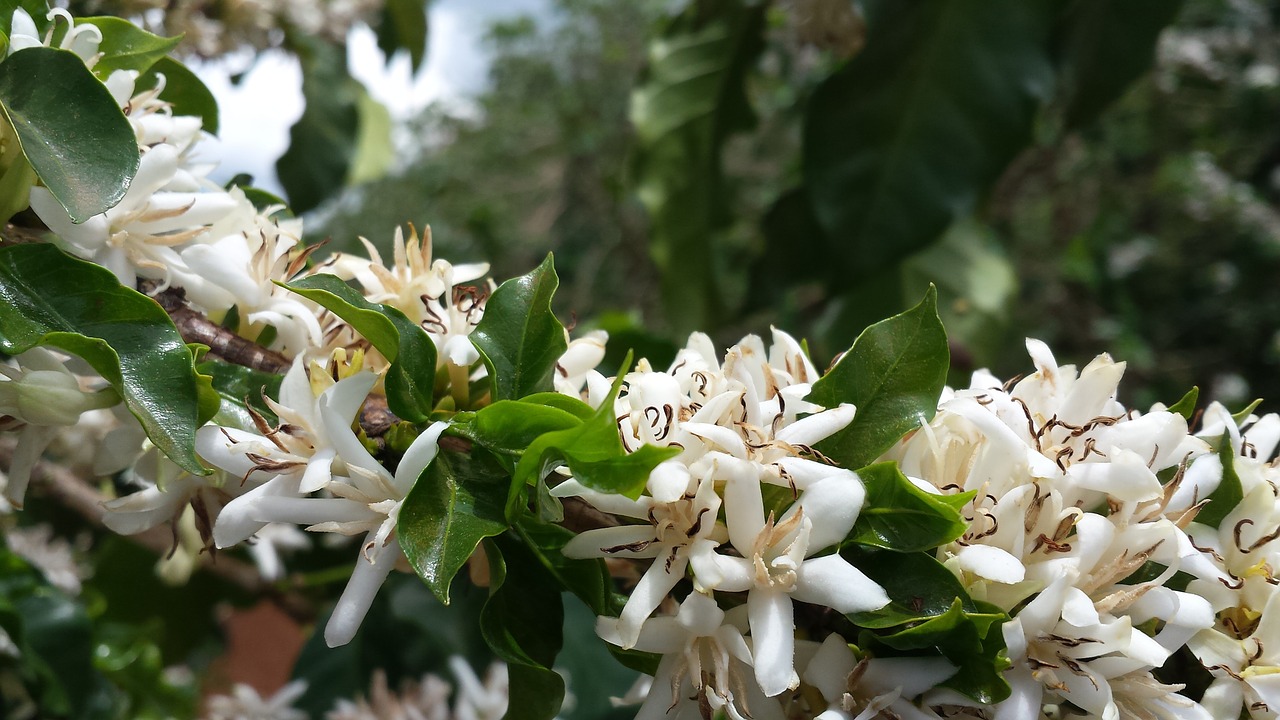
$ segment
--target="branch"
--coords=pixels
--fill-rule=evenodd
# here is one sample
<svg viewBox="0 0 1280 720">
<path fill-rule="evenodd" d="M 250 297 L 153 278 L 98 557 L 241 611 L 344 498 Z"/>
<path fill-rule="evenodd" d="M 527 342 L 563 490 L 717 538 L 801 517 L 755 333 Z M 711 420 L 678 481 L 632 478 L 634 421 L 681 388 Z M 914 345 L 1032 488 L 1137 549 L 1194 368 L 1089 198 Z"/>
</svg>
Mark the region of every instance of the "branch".
<svg viewBox="0 0 1280 720">
<path fill-rule="evenodd" d="M 143 292 L 149 294 L 170 316 L 185 342 L 204 344 L 210 348 L 210 354 L 232 363 L 253 369 L 274 374 L 284 374 L 289 368 L 292 362 L 281 353 L 271 350 L 238 335 L 212 321 L 186 304 L 184 292 L 179 288 L 169 288 L 153 295 L 150 291 L 158 284 L 154 281 L 144 281 L 141 288 Z"/>
<path fill-rule="evenodd" d="M 269 597 L 286 613 L 300 622 L 307 623 L 315 620 L 316 612 L 311 603 L 301 595 L 291 591 L 282 591 L 263 579 L 255 566 L 231 557 L 200 554 L 199 567 L 252 594 Z M 105 513 L 102 504 L 106 499 L 78 476 L 63 466 L 47 461 L 42 461 L 36 464 L 32 473 L 32 487 L 76 513 L 98 528 L 105 528 L 102 519 Z M 160 556 L 169 554 L 173 545 L 173 533 L 162 525 L 140 533 L 123 537 Z M 6 439 L 0 446 L 0 467 L 7 468 L 12 464 L 15 443 Z"/>
</svg>

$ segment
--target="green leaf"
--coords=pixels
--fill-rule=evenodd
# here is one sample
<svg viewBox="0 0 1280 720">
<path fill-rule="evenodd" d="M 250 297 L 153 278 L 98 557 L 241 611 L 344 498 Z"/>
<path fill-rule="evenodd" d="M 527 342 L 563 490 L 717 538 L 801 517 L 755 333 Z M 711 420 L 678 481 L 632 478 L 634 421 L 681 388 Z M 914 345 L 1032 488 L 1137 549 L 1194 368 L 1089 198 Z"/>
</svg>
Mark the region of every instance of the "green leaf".
<svg viewBox="0 0 1280 720">
<path fill-rule="evenodd" d="M 168 38 L 158 36 L 144 30 L 125 19 L 110 16 L 80 18 L 76 19 L 76 26 L 83 24 L 93 25 L 101 31 L 103 39 L 99 46 L 100 57 L 93 67 L 94 74 L 104 81 L 116 70 L 128 70 L 145 73 L 161 58 L 165 57 L 181 40 L 181 36 Z"/>
<path fill-rule="evenodd" d="M 251 408 L 262 416 L 271 425 L 277 424 L 278 420 L 271 408 L 262 400 L 263 394 L 277 400 L 283 376 L 264 372 L 218 360 L 208 360 L 197 365 L 198 372 L 211 378 L 212 388 L 220 399 L 220 406 L 217 417 L 219 425 L 228 425 L 252 431 L 255 426 L 247 408 Z"/>
<path fill-rule="evenodd" d="M 849 542 L 906 553 L 929 550 L 960 537 L 968 527 L 958 508 L 973 497 L 974 491 L 949 497 L 930 494 L 915 486 L 892 461 L 866 466 L 857 472 L 867 491 L 865 503 L 848 537 Z"/>
<path fill-rule="evenodd" d="M 302 117 L 290 128 L 290 146 L 276 164 L 278 177 L 295 212 L 302 213 L 314 208 L 343 188 L 349 175 L 360 127 L 359 101 L 366 90 L 347 71 L 345 47 L 336 46 L 316 37 L 294 35 L 290 38 L 301 63 L 303 75 L 302 89 L 305 105 Z"/>
<path fill-rule="evenodd" d="M 536 440 L 546 433 L 579 427 L 583 421 L 571 413 L 558 408 L 524 401 L 502 400 L 477 411 L 472 426 L 467 430 L 467 435 L 492 451 L 508 455 L 519 456 Z"/>
<path fill-rule="evenodd" d="M 357 102 L 359 117 L 359 127 L 346 185 L 355 185 L 369 182 L 385 177 L 395 164 L 396 152 L 392 137 L 393 119 L 385 106 L 362 89 Z"/>
<path fill-rule="evenodd" d="M 1253 401 L 1240 411 L 1232 415 L 1233 421 L 1238 425 L 1243 424 L 1262 402 L 1262 398 L 1260 398 Z"/>
<path fill-rule="evenodd" d="M 0 248 L 0 351 L 14 355 L 41 344 L 57 347 L 78 355 L 112 384 L 154 444 L 187 472 L 200 475 L 207 473 L 194 453 L 194 441 L 198 417 L 197 379 L 192 356 L 169 317 L 153 300 L 119 284 L 113 273 L 100 266 L 68 256 L 52 245 L 31 244 Z"/>
<path fill-rule="evenodd" d="M 388 0 L 382 8 L 382 13 L 376 28 L 378 44 L 389 64 L 396 52 L 402 49 L 407 51 L 410 57 L 412 71 L 417 72 L 425 57 L 428 38 L 428 27 L 427 0 Z"/>
<path fill-rule="evenodd" d="M 947 376 L 949 357 L 946 333 L 936 310 L 936 290 L 931 286 L 920 304 L 905 312 L 877 323 L 864 330 L 831 371 L 815 383 L 807 400 L 828 407 L 851 402 L 857 409 L 854 420 L 844 429 L 818 444 L 819 450 L 845 467 L 858 468 L 872 462 L 907 433 L 932 419 Z"/>
<path fill-rule="evenodd" d="M 1059 66 L 1060 99 L 1067 128 L 1077 128 L 1089 124 L 1151 66 L 1160 32 L 1174 20 L 1183 4 L 1183 0 L 1074 0 L 1068 7 L 1056 29 L 1057 62 Z"/>
<path fill-rule="evenodd" d="M 653 468 L 660 463 L 679 454 L 682 448 L 645 445 L 629 454 L 622 444 L 613 413 L 614 398 L 618 396 L 625 373 L 618 373 L 609 394 L 592 417 L 575 426 L 543 434 L 531 443 L 518 462 L 512 481 L 512 492 L 508 499 L 508 518 L 514 517 L 521 499 L 521 491 L 527 486 L 537 484 L 555 465 L 567 464 L 574 478 L 588 488 L 608 493 L 622 494 L 633 499 L 639 497 Z M 629 355 L 624 367 L 630 364 Z"/>
<path fill-rule="evenodd" d="M 1169 412 L 1182 415 L 1184 419 L 1190 422 L 1194 416 L 1199 396 L 1199 390 L 1198 386 L 1193 386 L 1180 400 L 1168 408 Z"/>
<path fill-rule="evenodd" d="M 1049 52 L 1049 33 L 1058 8 L 1057 0 L 934 0 L 927 2 L 865 1 L 868 31 L 865 48 L 815 90 L 806 111 L 802 154 L 804 181 L 816 218 L 830 240 L 830 255 L 822 258 L 829 278 L 844 284 L 877 273 L 936 240 L 954 220 L 968 214 L 1019 151 L 1029 143 L 1038 108 L 1050 96 L 1054 78 Z"/>
<path fill-rule="evenodd" d="M 647 77 L 632 95 L 631 114 L 638 141 L 636 171 L 638 195 L 650 214 L 650 252 L 662 274 L 662 295 L 669 323 L 679 334 L 712 326 L 725 310 L 715 272 L 715 240 L 733 221 L 720 155 L 728 136 L 753 128 L 756 120 L 746 93 L 746 78 L 763 49 L 767 3 L 751 3 L 740 0 L 721 0 L 714 2 L 690 4 L 684 12 L 675 17 L 651 45 Z"/>
<path fill-rule="evenodd" d="M 318 274 L 282 286 L 321 305 L 348 323 L 392 363 L 385 378 L 388 406 L 398 417 L 414 422 L 425 422 L 431 412 L 436 365 L 436 348 L 426 332 L 397 309 L 387 305 L 371 303 L 335 275 Z"/>
<path fill-rule="evenodd" d="M 564 694 L 564 680 L 551 669 L 562 645 L 563 608 L 560 592 L 544 567 L 525 546 L 505 536 L 501 536 L 485 544 L 490 566 L 490 596 L 481 613 L 481 630 L 487 642 L 497 655 L 509 664 L 510 700 L 504 720 L 550 720 L 559 712 Z"/>
<path fill-rule="evenodd" d="M 154 88 L 159 81 L 159 76 L 164 75 L 165 86 L 158 98 L 172 104 L 172 111 L 175 116 L 183 115 L 200 117 L 202 121 L 202 130 L 216 135 L 219 129 L 219 114 L 216 100 L 212 93 L 195 74 L 179 62 L 171 58 L 163 57 L 156 61 L 146 73 L 140 77 L 136 84 L 138 90 Z"/>
<path fill-rule="evenodd" d="M 1217 453 L 1222 465 L 1222 478 L 1217 488 L 1205 498 L 1209 502 L 1197 513 L 1195 521 L 1217 529 L 1225 517 L 1237 506 L 1244 496 L 1242 484 L 1238 474 L 1234 468 L 1236 453 L 1228 433 L 1218 439 Z"/>
<path fill-rule="evenodd" d="M 917 622 L 946 614 L 956 600 L 960 600 L 962 609 L 968 612 L 978 612 L 976 607 L 955 575 L 928 553 L 901 553 L 850 546 L 841 551 L 841 555 L 885 590 L 891 600 L 889 605 L 874 611 L 849 614 L 850 620 L 860 627 L 875 629 L 894 627 Z"/>
<path fill-rule="evenodd" d="M 552 390 L 556 363 L 567 347 L 564 328 L 551 310 L 551 302 L 559 282 L 554 267 L 552 255 L 548 254 L 547 259 L 530 273 L 504 282 L 488 300 L 483 318 L 469 337 L 484 358 L 491 379 L 493 400 L 515 400 L 530 394 Z"/>
<path fill-rule="evenodd" d="M 988 704 L 999 702 L 1011 695 L 1011 688 L 1001 675 L 1007 663 L 1001 655 L 1005 648 L 1000 626 L 1009 616 L 993 607 L 978 602 L 979 612 L 966 611 L 962 597 L 955 597 L 945 613 L 893 634 L 875 637 L 875 641 L 898 650 L 913 651 L 935 649 L 958 669 L 956 673 L 941 685 L 955 690 L 978 702 Z"/>
<path fill-rule="evenodd" d="M 491 454 L 474 447 L 470 454 L 442 451 L 426 469 L 406 497 L 401 507 L 398 526 L 398 535 L 401 546 L 414 569 L 441 602 L 448 605 L 450 584 L 454 576 L 471 556 L 482 539 L 499 534 L 508 527 L 504 517 L 504 506 L 510 482 L 506 471 Z"/>
<path fill-rule="evenodd" d="M 36 175 L 78 224 L 112 207 L 122 199 L 138 169 L 139 154 L 133 129 L 103 84 L 96 79 L 79 57 L 68 51 L 39 47 L 22 49 L 0 63 L 0 105 Z"/>
<path fill-rule="evenodd" d="M 526 518 L 515 528 L 526 546 L 554 578 L 559 586 L 568 590 L 580 599 L 597 616 L 605 615 L 617 617 L 627 598 L 614 592 L 614 583 L 602 558 L 576 559 L 567 557 L 563 552 L 564 545 L 575 536 L 573 532 L 557 525 Z"/>
</svg>

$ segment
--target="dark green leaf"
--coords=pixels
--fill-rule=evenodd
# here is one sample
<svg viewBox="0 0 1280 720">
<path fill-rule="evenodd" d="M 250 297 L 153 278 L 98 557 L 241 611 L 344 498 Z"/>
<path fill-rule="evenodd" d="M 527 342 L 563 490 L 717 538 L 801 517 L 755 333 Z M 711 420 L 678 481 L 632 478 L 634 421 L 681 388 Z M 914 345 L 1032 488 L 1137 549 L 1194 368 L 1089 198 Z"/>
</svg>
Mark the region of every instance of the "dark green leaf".
<svg viewBox="0 0 1280 720">
<path fill-rule="evenodd" d="M 1169 412 L 1182 415 L 1184 419 L 1190 422 L 1194 416 L 1199 395 L 1199 390 L 1197 385 L 1189 391 L 1177 402 L 1168 408 Z"/>
<path fill-rule="evenodd" d="M 1196 522 L 1217 528 L 1225 517 L 1237 506 L 1244 496 L 1242 485 L 1238 474 L 1234 468 L 1236 452 L 1227 433 L 1218 440 L 1217 454 L 1222 464 L 1222 478 L 1217 488 L 1205 499 L 1209 501 L 1196 516 Z"/>
<path fill-rule="evenodd" d="M 723 302 L 715 274 L 714 240 L 732 221 L 721 163 L 721 151 L 729 135 L 752 128 L 756 122 L 746 92 L 746 78 L 764 47 L 763 36 L 767 4 L 732 0 L 690 4 L 651 45 L 647 77 L 632 96 L 631 116 L 638 137 L 637 178 L 638 194 L 652 218 L 650 251 L 663 276 L 662 294 L 669 324 L 680 333 L 711 326 L 723 312 Z"/>
<path fill-rule="evenodd" d="M 156 61 L 146 73 L 140 77 L 136 84 L 137 89 L 141 90 L 156 87 L 160 75 L 164 75 L 165 87 L 158 98 L 171 104 L 173 115 L 185 115 L 201 117 L 202 122 L 202 130 L 216 135 L 219 129 L 219 117 L 216 99 L 200 79 L 186 67 L 172 58 L 162 57 Z"/>
<path fill-rule="evenodd" d="M 1010 695 L 1011 688 L 1001 675 L 1007 663 L 1001 656 L 1005 648 L 1000 626 L 1009 616 L 993 607 L 978 603 L 979 612 L 971 612 L 965 609 L 963 600 L 957 596 L 945 613 L 893 634 L 875 637 L 875 641 L 898 650 L 913 651 L 935 649 L 957 668 L 957 673 L 942 684 L 979 702 L 988 704 L 1001 701 Z"/>
<path fill-rule="evenodd" d="M 35 173 L 77 224 L 116 205 L 123 197 L 138 169 L 139 154 L 133 129 L 104 85 L 86 67 L 79 57 L 68 51 L 33 46 L 16 53 L 0 63 L 0 105 Z"/>
<path fill-rule="evenodd" d="M 263 394 L 277 400 L 283 376 L 264 372 L 217 360 L 209 360 L 198 364 L 197 371 L 211 377 L 213 387 L 222 402 L 219 411 L 220 425 L 230 425 L 250 430 L 254 428 L 253 419 L 245 408 L 251 408 L 260 414 L 273 426 L 278 422 L 275 414 L 263 400 Z"/>
<path fill-rule="evenodd" d="M 411 60 L 411 68 L 415 73 L 421 65 L 425 56 L 428 37 L 428 16 L 426 6 L 428 0 L 388 0 L 384 6 L 376 29 L 377 33 L 378 45 L 389 63 L 398 50 L 407 50 Z"/>
<path fill-rule="evenodd" d="M 564 694 L 564 680 L 551 669 L 562 645 L 563 608 L 560 592 L 544 567 L 526 547 L 505 535 L 485 543 L 490 565 L 490 597 L 481 614 L 481 630 L 487 642 L 497 655 L 508 663 L 510 683 L 510 700 L 505 720 L 550 720 L 559 712 Z"/>
<path fill-rule="evenodd" d="M 804 181 L 818 222 L 832 242 L 833 257 L 824 257 L 829 277 L 847 284 L 856 277 L 871 276 L 936 240 L 953 221 L 969 212 L 1016 154 L 1029 143 L 1037 109 L 1050 95 L 1054 77 L 1049 55 L 1049 34 L 1059 4 L 1054 0 L 933 0 L 928 2 L 867 1 L 867 44 L 856 57 L 816 88 L 806 112 L 803 155 Z"/>
<path fill-rule="evenodd" d="M 614 592 L 612 579 L 602 559 L 574 559 L 566 557 L 562 551 L 565 544 L 574 537 L 574 533 L 560 526 L 525 518 L 517 528 L 517 532 L 530 550 L 554 578 L 559 586 L 573 593 L 596 615 L 618 616 L 627 598 Z"/>
<path fill-rule="evenodd" d="M 499 534 L 507 528 L 504 516 L 504 507 L 510 482 L 506 471 L 491 454 L 475 447 L 470 454 L 442 451 L 423 473 L 404 500 L 399 516 L 398 535 L 401 546 L 414 569 L 441 602 L 448 605 L 450 584 L 454 576 L 471 556 L 482 539 Z"/>
<path fill-rule="evenodd" d="M 93 67 L 94 74 L 104 81 L 116 70 L 129 70 L 143 73 L 150 69 L 160 58 L 164 57 L 181 41 L 181 37 L 164 38 L 148 32 L 125 19 L 110 16 L 81 18 L 76 19 L 76 25 L 87 24 L 95 26 L 102 32 L 103 39 L 99 46 L 100 57 Z"/>
<path fill-rule="evenodd" d="M 1061 99 L 1066 127 L 1078 128 L 1091 122 L 1151 66 L 1160 32 L 1174 20 L 1183 4 L 1183 0 L 1073 0 L 1059 23 L 1056 34 Z"/>
<path fill-rule="evenodd" d="M 554 269 L 552 256 L 548 255 L 542 264 L 526 275 L 506 281 L 495 291 L 486 304 L 484 316 L 471 335 L 472 341 L 484 358 L 492 381 L 492 396 L 494 400 L 515 400 L 530 394 L 552 390 L 556 363 L 567 347 L 564 328 L 551 310 L 551 302 L 559 282 Z"/>
<path fill-rule="evenodd" d="M 968 527 L 957 507 L 972 498 L 973 491 L 948 498 L 927 493 L 917 487 L 890 461 L 865 467 L 857 472 L 868 492 L 864 505 L 848 538 L 850 542 L 906 553 L 929 550 L 960 537 Z"/>
<path fill-rule="evenodd" d="M 863 331 L 833 369 L 815 383 L 809 401 L 828 407 L 850 402 L 858 408 L 851 424 L 818 445 L 821 451 L 845 467 L 858 468 L 873 461 L 907 433 L 932 419 L 947 376 L 949 357 L 947 337 L 936 310 L 936 292 L 931 286 L 921 303 L 910 310 L 875 324 Z"/>
<path fill-rule="evenodd" d="M 0 350 L 11 355 L 39 345 L 53 345 L 82 357 L 114 387 L 154 443 L 184 470 L 197 475 L 207 473 L 194 454 L 194 439 L 199 411 L 197 380 L 191 354 L 166 312 L 152 300 L 120 284 L 110 270 L 66 255 L 52 245 L 30 244 L 0 248 Z"/>
<path fill-rule="evenodd" d="M 848 546 L 840 554 L 884 589 L 891 599 L 890 604 L 878 610 L 851 614 L 850 619 L 860 627 L 876 629 L 893 627 L 921 621 L 947 613 L 958 598 L 966 612 L 978 612 L 955 575 L 928 553 L 901 553 Z"/>
<path fill-rule="evenodd" d="M 371 303 L 335 275 L 320 274 L 307 277 L 283 286 L 321 305 L 348 323 L 392 363 L 385 379 L 388 405 L 391 411 L 401 418 L 415 422 L 425 422 L 433 406 L 433 390 L 436 366 L 436 348 L 426 332 L 397 309 L 387 305 Z"/>
<path fill-rule="evenodd" d="M 302 66 L 303 77 L 302 90 L 306 106 L 301 117 L 291 128 L 289 148 L 276 164 L 278 176 L 294 211 L 300 213 L 314 208 L 345 186 L 355 151 L 360 123 L 358 106 L 364 87 L 348 73 L 345 48 L 331 44 L 317 37 L 294 35 L 291 39 Z"/>
</svg>

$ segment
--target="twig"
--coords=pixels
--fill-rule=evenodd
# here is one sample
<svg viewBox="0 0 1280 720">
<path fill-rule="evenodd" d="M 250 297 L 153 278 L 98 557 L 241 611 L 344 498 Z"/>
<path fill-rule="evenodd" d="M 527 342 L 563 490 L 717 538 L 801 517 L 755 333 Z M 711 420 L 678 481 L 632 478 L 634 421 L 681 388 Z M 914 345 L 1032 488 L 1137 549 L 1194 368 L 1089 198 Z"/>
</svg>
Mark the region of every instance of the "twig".
<svg viewBox="0 0 1280 720">
<path fill-rule="evenodd" d="M 201 568 L 250 593 L 269 597 L 286 613 L 300 622 L 307 623 L 315 620 L 316 610 L 308 600 L 295 592 L 281 591 L 264 579 L 253 565 L 224 555 L 216 558 L 210 554 L 201 554 L 198 564 Z M 105 513 L 102 504 L 106 499 L 74 473 L 61 465 L 47 461 L 42 461 L 36 464 L 32 474 L 32 487 L 81 516 L 97 527 L 105 527 L 102 520 Z M 162 525 L 140 533 L 126 537 L 134 543 L 160 556 L 170 554 L 173 541 L 173 534 Z M 15 447 L 12 441 L 0 442 L 0 467 L 10 468 Z"/>
<path fill-rule="evenodd" d="M 284 374 L 289 368 L 292 362 L 281 353 L 271 350 L 239 336 L 215 323 L 186 304 L 184 292 L 178 288 L 170 288 L 150 296 L 170 315 L 185 342 L 208 345 L 210 354 L 235 364 L 273 374 Z M 154 281 L 144 281 L 143 291 L 156 287 Z"/>
</svg>

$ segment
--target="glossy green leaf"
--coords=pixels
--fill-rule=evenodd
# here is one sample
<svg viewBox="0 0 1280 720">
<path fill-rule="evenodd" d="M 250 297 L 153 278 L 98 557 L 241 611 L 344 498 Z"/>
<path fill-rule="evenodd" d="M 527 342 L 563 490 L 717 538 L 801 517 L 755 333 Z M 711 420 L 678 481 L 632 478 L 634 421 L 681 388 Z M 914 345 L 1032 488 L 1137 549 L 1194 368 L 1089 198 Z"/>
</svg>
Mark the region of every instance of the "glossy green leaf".
<svg viewBox="0 0 1280 720">
<path fill-rule="evenodd" d="M 548 255 L 544 262 L 528 274 L 506 281 L 495 291 L 486 304 L 484 316 L 470 336 L 473 343 L 483 356 L 493 383 L 492 394 L 494 400 L 514 400 L 534 393 L 552 391 L 556 363 L 567 347 L 564 328 L 551 310 L 551 302 L 559 282 L 554 267 L 552 256 Z"/>
<path fill-rule="evenodd" d="M 166 57 L 162 57 L 152 64 L 149 70 L 139 78 L 136 84 L 138 90 L 149 89 L 156 86 L 160 75 L 164 76 L 165 86 L 158 98 L 171 104 L 173 115 L 184 115 L 201 117 L 202 129 L 210 134 L 217 134 L 219 127 L 219 113 L 216 100 L 212 93 L 198 76 L 176 60 Z"/>
<path fill-rule="evenodd" d="M 518 457 L 539 437 L 546 433 L 578 427 L 583 421 L 567 411 L 554 407 L 521 401 L 502 400 L 477 411 L 468 435 L 492 451 Z"/>
<path fill-rule="evenodd" d="M 504 720 L 550 720 L 559 712 L 565 689 L 563 679 L 551 669 L 562 645 L 563 608 L 560 592 L 545 568 L 526 547 L 506 536 L 501 536 L 485 544 L 490 566 L 490 596 L 481 613 L 481 630 L 488 644 L 500 658 L 507 662 L 510 682 L 510 702 Z"/>
<path fill-rule="evenodd" d="M 534 485 L 556 466 L 567 464 L 574 478 L 586 487 L 603 492 L 621 494 L 634 499 L 642 492 L 652 469 L 662 462 L 678 455 L 682 448 L 645 445 L 630 453 L 622 445 L 613 411 L 614 400 L 620 390 L 625 373 L 619 373 L 609 393 L 592 417 L 575 426 L 543 434 L 530 444 L 520 459 L 513 477 L 512 493 L 508 500 L 508 518 L 517 510 L 522 490 L 527 486 Z M 626 366 L 631 362 L 628 355 Z"/>
<path fill-rule="evenodd" d="M 850 546 L 841 550 L 841 555 L 885 590 L 890 598 L 890 604 L 877 610 L 851 614 L 850 619 L 860 627 L 876 629 L 895 627 L 918 622 L 946 614 L 958 599 L 966 612 L 978 612 L 976 607 L 955 575 L 928 553 L 901 553 Z"/>
<path fill-rule="evenodd" d="M 425 422 L 432 408 L 436 365 L 436 348 L 426 332 L 397 309 L 387 305 L 371 303 L 335 275 L 320 274 L 306 277 L 283 286 L 321 305 L 348 323 L 392 363 L 384 380 L 388 404 L 391 411 L 401 418 L 414 422 Z"/>
<path fill-rule="evenodd" d="M 932 0 L 925 2 L 870 0 L 864 4 L 868 28 L 865 48 L 815 90 L 806 110 L 803 155 L 804 182 L 815 217 L 829 239 L 831 256 L 823 258 L 829 278 L 847 284 L 856 278 L 874 275 L 937 239 L 954 220 L 969 213 L 1019 151 L 1029 143 L 1038 108 L 1050 97 L 1054 80 L 1048 37 L 1059 7 L 1055 0 Z"/>
<path fill-rule="evenodd" d="M 217 424 L 237 427 L 251 431 L 256 427 L 247 408 L 251 408 L 262 416 L 273 427 L 278 421 L 273 411 L 263 400 L 263 395 L 277 400 L 283 376 L 264 372 L 218 360 L 209 360 L 200 363 L 196 368 L 200 373 L 210 377 L 212 386 L 220 401 Z"/>
<path fill-rule="evenodd" d="M 674 18 L 651 45 L 647 76 L 633 94 L 630 114 L 637 133 L 636 176 L 638 194 L 650 214 L 650 252 L 662 273 L 662 296 L 669 324 L 679 333 L 711 327 L 724 312 L 721 290 L 716 280 L 714 242 L 733 220 L 721 160 L 721 151 L 729 135 L 753 128 L 756 120 L 746 93 L 746 77 L 764 48 L 766 4 L 732 0 L 692 4 Z"/>
<path fill-rule="evenodd" d="M 1196 522 L 1217 528 L 1225 517 L 1241 502 L 1244 496 L 1242 484 L 1238 474 L 1234 467 L 1236 452 L 1232 445 L 1229 435 L 1225 434 L 1218 439 L 1217 455 L 1222 465 L 1222 478 L 1217 488 L 1205 499 L 1209 501 L 1196 515 Z"/>
<path fill-rule="evenodd" d="M 318 37 L 292 35 L 291 39 L 302 66 L 302 91 L 305 102 L 303 114 L 291 128 L 289 148 L 276 164 L 278 177 L 287 194 L 291 208 L 299 214 L 311 210 L 343 188 L 349 176 L 360 126 L 359 102 L 365 91 L 362 85 L 350 75 L 347 68 L 345 47 L 334 45 Z"/>
<path fill-rule="evenodd" d="M 404 50 L 409 54 L 412 71 L 416 72 L 424 61 L 428 38 L 428 27 L 427 0 L 387 0 L 383 7 L 376 29 L 378 44 L 388 62 L 399 50 Z"/>
<path fill-rule="evenodd" d="M 79 57 L 68 51 L 33 46 L 18 52 L 0 62 L 0 105 L 36 175 L 75 222 L 82 222 L 116 205 L 123 197 L 138 169 L 139 154 L 133 129 L 103 84 L 86 67 Z"/>
<path fill-rule="evenodd" d="M 1057 61 L 1059 65 L 1060 96 L 1066 127 L 1077 128 L 1092 122 L 1109 105 L 1120 97 L 1129 86 L 1149 69 L 1153 61 L 1160 32 L 1175 20 L 1184 0 L 1072 0 L 1056 28 Z"/>
<path fill-rule="evenodd" d="M 567 557 L 563 552 L 563 546 L 576 535 L 572 532 L 558 525 L 540 522 L 531 518 L 526 518 L 519 523 L 516 531 L 528 548 L 553 577 L 558 585 L 574 594 L 597 616 L 618 616 L 627 598 L 614 592 L 614 583 L 602 558 L 576 559 Z"/>
<path fill-rule="evenodd" d="M 958 507 L 972 498 L 972 492 L 946 498 L 928 493 L 915 486 L 900 470 L 894 462 L 883 462 L 863 468 L 857 472 L 866 489 L 865 503 L 846 541 L 906 553 L 929 550 L 960 537 L 968 527 L 961 516 Z"/>
<path fill-rule="evenodd" d="M 406 497 L 401 507 L 398 526 L 399 542 L 414 569 L 441 602 L 449 604 L 449 588 L 454 576 L 472 555 L 482 539 L 502 533 L 508 527 L 504 515 L 504 507 L 510 483 L 507 472 L 491 454 L 477 448 L 469 454 L 442 451 L 426 469 Z"/>
<path fill-rule="evenodd" d="M 981 612 L 967 611 L 961 598 L 956 597 L 945 613 L 893 634 L 876 637 L 876 641 L 898 650 L 916 651 L 934 648 L 957 668 L 956 674 L 943 683 L 944 687 L 952 688 L 976 701 L 989 704 L 1001 701 L 1010 695 L 1011 688 L 1002 676 L 1005 664 L 1000 655 L 1005 648 L 1000 626 L 1009 616 L 989 606 L 980 608 Z"/>
<path fill-rule="evenodd" d="M 113 274 L 100 266 L 68 256 L 52 245 L 31 244 L 0 248 L 0 351 L 13 355 L 39 345 L 52 345 L 80 356 L 115 388 L 154 444 L 185 470 L 196 475 L 207 473 L 193 451 L 199 411 L 197 381 L 192 356 L 169 317 L 153 300 L 120 285 Z"/>
<path fill-rule="evenodd" d="M 81 18 L 76 19 L 76 25 L 87 24 L 95 26 L 101 31 L 103 39 L 99 46 L 100 56 L 93 68 L 94 74 L 104 81 L 116 70 L 129 70 L 143 73 L 150 69 L 160 58 L 164 57 L 181 41 L 181 37 L 166 38 L 155 35 L 122 18 L 105 16 Z"/>
<path fill-rule="evenodd" d="M 1168 412 L 1179 414 L 1189 422 L 1193 419 L 1198 401 L 1199 397 L 1199 390 L 1198 386 L 1194 386 L 1177 402 L 1168 408 Z"/>
<path fill-rule="evenodd" d="M 854 420 L 844 429 L 818 444 L 819 450 L 845 467 L 856 469 L 872 462 L 907 433 L 932 419 L 947 376 L 949 361 L 947 338 L 936 308 L 936 291 L 931 287 L 920 304 L 905 312 L 877 323 L 864 330 L 835 366 L 815 384 L 807 400 L 828 407 L 851 402 L 857 408 Z"/>
</svg>

